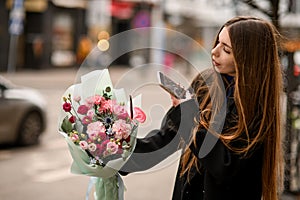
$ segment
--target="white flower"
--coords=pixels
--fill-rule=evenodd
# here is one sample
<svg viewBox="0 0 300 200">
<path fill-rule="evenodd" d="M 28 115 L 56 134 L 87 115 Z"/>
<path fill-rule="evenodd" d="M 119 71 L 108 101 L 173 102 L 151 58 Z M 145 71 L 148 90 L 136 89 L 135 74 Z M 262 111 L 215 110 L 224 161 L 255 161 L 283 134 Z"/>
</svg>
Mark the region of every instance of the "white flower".
<svg viewBox="0 0 300 200">
<path fill-rule="evenodd" d="M 96 144 L 92 143 L 91 142 L 88 146 L 89 151 L 94 152 L 97 148 Z"/>
</svg>

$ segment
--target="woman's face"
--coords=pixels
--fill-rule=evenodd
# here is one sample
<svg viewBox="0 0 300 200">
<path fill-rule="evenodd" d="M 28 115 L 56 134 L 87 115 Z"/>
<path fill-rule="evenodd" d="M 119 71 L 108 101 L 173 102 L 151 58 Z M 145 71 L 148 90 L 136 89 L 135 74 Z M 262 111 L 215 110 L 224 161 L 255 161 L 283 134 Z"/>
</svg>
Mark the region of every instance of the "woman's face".
<svg viewBox="0 0 300 200">
<path fill-rule="evenodd" d="M 213 48 L 211 52 L 212 56 L 212 61 L 215 68 L 217 72 L 225 74 L 232 76 L 234 76 L 236 71 L 235 72 L 234 60 L 231 43 L 228 31 L 226 27 L 224 27 L 219 34 L 218 39 L 218 44 Z"/>
</svg>

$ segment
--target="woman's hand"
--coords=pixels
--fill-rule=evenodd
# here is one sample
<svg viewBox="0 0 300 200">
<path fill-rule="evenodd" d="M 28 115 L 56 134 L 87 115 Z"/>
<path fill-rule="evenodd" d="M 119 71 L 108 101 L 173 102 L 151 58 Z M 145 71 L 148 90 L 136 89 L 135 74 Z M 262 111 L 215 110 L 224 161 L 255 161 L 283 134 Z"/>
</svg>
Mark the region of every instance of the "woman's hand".
<svg viewBox="0 0 300 200">
<path fill-rule="evenodd" d="M 186 98 L 184 99 L 178 99 L 172 95 L 171 94 L 172 105 L 175 107 L 179 105 L 181 103 L 190 99 L 191 99 L 191 95 L 188 90 L 186 93 Z"/>
<path fill-rule="evenodd" d="M 171 94 L 172 105 L 175 107 L 180 104 L 180 100 L 178 99 L 172 95 Z"/>
</svg>

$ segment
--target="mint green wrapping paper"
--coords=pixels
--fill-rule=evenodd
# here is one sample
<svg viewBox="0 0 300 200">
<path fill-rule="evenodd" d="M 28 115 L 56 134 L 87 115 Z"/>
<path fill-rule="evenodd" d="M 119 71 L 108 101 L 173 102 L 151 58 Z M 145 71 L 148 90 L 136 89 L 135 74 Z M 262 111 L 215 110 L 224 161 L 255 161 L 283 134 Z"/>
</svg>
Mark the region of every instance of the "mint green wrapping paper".
<svg viewBox="0 0 300 200">
<path fill-rule="evenodd" d="M 114 175 L 118 172 L 117 169 L 108 167 L 103 167 L 98 165 L 92 164 L 88 164 L 90 163 L 90 159 L 86 152 L 80 148 L 81 147 L 77 145 L 72 142 L 69 137 L 65 135 L 65 140 L 67 141 L 70 153 L 73 159 L 73 162 L 71 166 L 71 172 L 75 174 L 81 174 L 89 176 L 99 177 L 106 178 L 112 177 Z"/>
<path fill-rule="evenodd" d="M 123 200 L 123 196 L 125 188 L 121 177 L 118 173 L 118 171 L 125 163 L 128 158 L 125 160 L 121 159 L 113 160 L 107 163 L 105 167 L 93 164 L 88 164 L 90 163 L 90 159 L 87 153 L 78 146 L 79 145 L 74 144 L 66 134 L 62 132 L 60 132 L 64 137 L 67 142 L 69 150 L 73 160 L 71 167 L 71 172 L 75 174 L 80 174 L 90 176 L 97 179 L 94 182 L 90 180 L 90 184 L 94 184 L 95 188 L 95 192 L 94 197 L 95 200 Z M 132 134 L 133 137 L 136 137 L 136 128 Z M 134 149 L 136 139 L 133 140 L 132 144 Z"/>
<path fill-rule="evenodd" d="M 117 200 L 119 199 L 119 191 L 118 182 L 118 178 L 117 176 L 113 176 L 109 178 L 98 178 L 95 185 L 95 200 Z M 123 197 L 120 197 L 121 198 L 123 199 Z"/>
<path fill-rule="evenodd" d="M 91 176 L 86 195 L 86 200 L 90 198 L 90 193 L 93 187 L 95 188 L 94 197 L 95 200 L 123 200 L 125 187 L 122 178 L 118 173 L 118 172 L 130 157 L 136 145 L 136 140 L 138 124 L 134 124 L 131 131 L 130 136 L 131 139 L 129 143 L 130 148 L 123 151 L 122 158 L 119 158 L 109 161 L 103 166 L 91 163 L 91 159 L 86 151 L 82 149 L 79 145 L 76 145 L 62 129 L 62 122 L 66 115 L 62 110 L 59 121 L 59 132 L 66 140 L 73 161 L 71 167 L 71 173 Z M 108 70 L 104 70 L 97 70 L 89 73 L 81 77 L 81 83 L 70 86 L 65 92 L 63 96 L 67 96 L 68 94 L 72 94 L 72 96 L 81 96 L 83 99 L 93 95 L 101 93 L 108 85 L 112 90 L 111 94 L 113 99 L 117 100 L 117 102 L 123 102 L 129 108 L 129 104 L 126 97 L 124 89 L 113 89 Z M 141 106 L 141 94 L 133 99 L 133 105 L 137 106 Z M 83 130 L 79 125 L 76 127 L 79 132 Z M 73 104 L 77 110 L 76 104 Z"/>
</svg>

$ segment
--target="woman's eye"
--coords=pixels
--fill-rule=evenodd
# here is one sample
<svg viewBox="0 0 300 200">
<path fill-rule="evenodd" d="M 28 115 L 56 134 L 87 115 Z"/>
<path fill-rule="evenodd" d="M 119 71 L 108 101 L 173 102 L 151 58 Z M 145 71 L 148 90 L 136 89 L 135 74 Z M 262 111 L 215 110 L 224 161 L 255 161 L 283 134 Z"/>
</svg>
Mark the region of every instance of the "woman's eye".
<svg viewBox="0 0 300 200">
<path fill-rule="evenodd" d="M 230 54 L 231 53 L 230 50 L 229 50 L 224 47 L 223 49 L 225 53 Z"/>
</svg>

